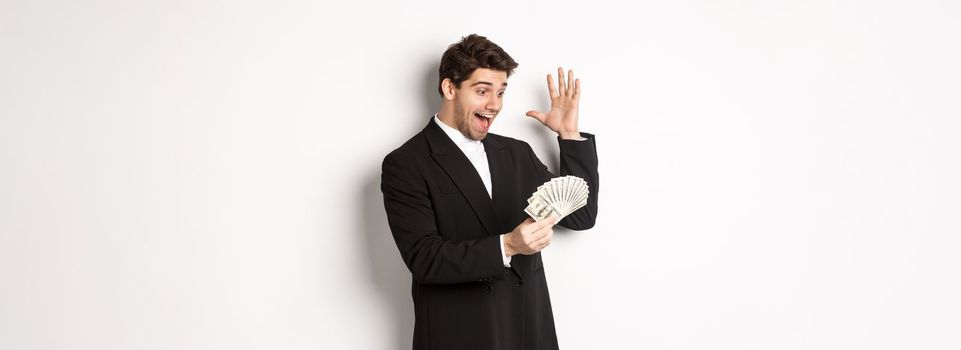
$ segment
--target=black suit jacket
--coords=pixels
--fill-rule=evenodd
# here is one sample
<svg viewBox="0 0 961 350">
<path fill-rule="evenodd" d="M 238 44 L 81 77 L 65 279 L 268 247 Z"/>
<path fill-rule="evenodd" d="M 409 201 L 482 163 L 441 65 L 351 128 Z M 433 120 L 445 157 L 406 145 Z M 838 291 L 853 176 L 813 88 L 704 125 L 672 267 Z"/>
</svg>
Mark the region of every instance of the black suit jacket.
<svg viewBox="0 0 961 350">
<path fill-rule="evenodd" d="M 503 267 L 499 235 L 509 232 L 525 219 L 526 199 L 542 184 L 554 176 L 539 160 L 526 142 L 490 133 L 483 141 L 491 174 L 492 196 L 488 195 L 480 176 L 464 154 L 431 118 L 427 126 L 403 145 L 386 156 L 383 162 L 381 187 L 390 228 L 402 258 L 412 274 L 412 295 L 415 312 L 414 349 L 558 349 L 549 295 L 540 253 L 532 255 L 513 255 L 510 270 Z M 586 141 L 559 140 L 562 174 L 579 176 L 587 181 L 590 193 L 587 205 L 563 219 L 558 225 L 575 230 L 592 228 L 597 213 L 598 175 L 594 135 L 582 133 Z"/>
</svg>

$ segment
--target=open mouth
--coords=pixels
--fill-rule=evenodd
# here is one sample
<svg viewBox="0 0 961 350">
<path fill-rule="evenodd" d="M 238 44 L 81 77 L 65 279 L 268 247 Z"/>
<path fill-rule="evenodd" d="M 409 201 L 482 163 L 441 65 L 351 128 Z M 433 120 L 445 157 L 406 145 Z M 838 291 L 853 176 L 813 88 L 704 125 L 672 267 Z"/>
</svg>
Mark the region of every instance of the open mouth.
<svg viewBox="0 0 961 350">
<path fill-rule="evenodd" d="M 488 131 L 492 123 L 494 118 L 494 114 L 486 114 L 474 113 L 475 122 L 480 129 L 484 132 Z"/>
</svg>

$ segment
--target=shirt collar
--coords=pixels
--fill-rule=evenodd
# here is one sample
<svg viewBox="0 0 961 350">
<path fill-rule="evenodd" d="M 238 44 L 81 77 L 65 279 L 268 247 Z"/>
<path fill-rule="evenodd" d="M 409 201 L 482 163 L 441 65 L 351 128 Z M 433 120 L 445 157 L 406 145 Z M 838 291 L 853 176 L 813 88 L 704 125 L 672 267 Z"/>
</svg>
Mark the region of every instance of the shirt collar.
<svg viewBox="0 0 961 350">
<path fill-rule="evenodd" d="M 434 122 L 440 126 L 445 133 L 458 147 L 463 148 L 469 145 L 475 147 L 483 147 L 483 142 L 470 139 L 465 136 L 458 130 L 447 125 L 441 121 L 439 119 L 435 113 L 434 118 Z"/>
</svg>

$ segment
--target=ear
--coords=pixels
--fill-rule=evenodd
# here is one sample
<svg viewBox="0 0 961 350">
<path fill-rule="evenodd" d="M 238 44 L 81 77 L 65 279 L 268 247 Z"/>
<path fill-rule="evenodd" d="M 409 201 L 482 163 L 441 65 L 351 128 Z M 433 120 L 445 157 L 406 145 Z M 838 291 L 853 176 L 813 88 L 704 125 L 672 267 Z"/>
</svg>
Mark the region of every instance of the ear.
<svg viewBox="0 0 961 350">
<path fill-rule="evenodd" d="M 456 95 L 456 86 L 449 78 L 445 78 L 441 84 L 441 91 L 442 89 L 444 99 L 449 100 L 453 100 Z"/>
</svg>

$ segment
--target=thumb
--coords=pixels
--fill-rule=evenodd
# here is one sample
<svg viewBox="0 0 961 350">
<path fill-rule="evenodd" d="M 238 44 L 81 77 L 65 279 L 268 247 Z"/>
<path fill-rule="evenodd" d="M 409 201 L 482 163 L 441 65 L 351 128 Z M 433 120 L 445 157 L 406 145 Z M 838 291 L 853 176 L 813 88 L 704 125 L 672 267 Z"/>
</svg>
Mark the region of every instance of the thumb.
<svg viewBox="0 0 961 350">
<path fill-rule="evenodd" d="M 531 110 L 526 113 L 527 116 L 534 118 L 543 123 L 545 119 L 545 115 L 542 113 L 535 110 Z"/>
<path fill-rule="evenodd" d="M 527 217 L 523 222 L 519 223 L 515 229 L 515 230 L 519 230 L 524 228 L 528 226 L 536 223 L 536 221 L 530 217 Z"/>
<path fill-rule="evenodd" d="M 549 226 L 551 226 L 555 225 L 557 221 L 556 216 L 552 215 L 550 215 L 546 218 L 535 223 L 535 227 L 538 229 Z"/>
</svg>

